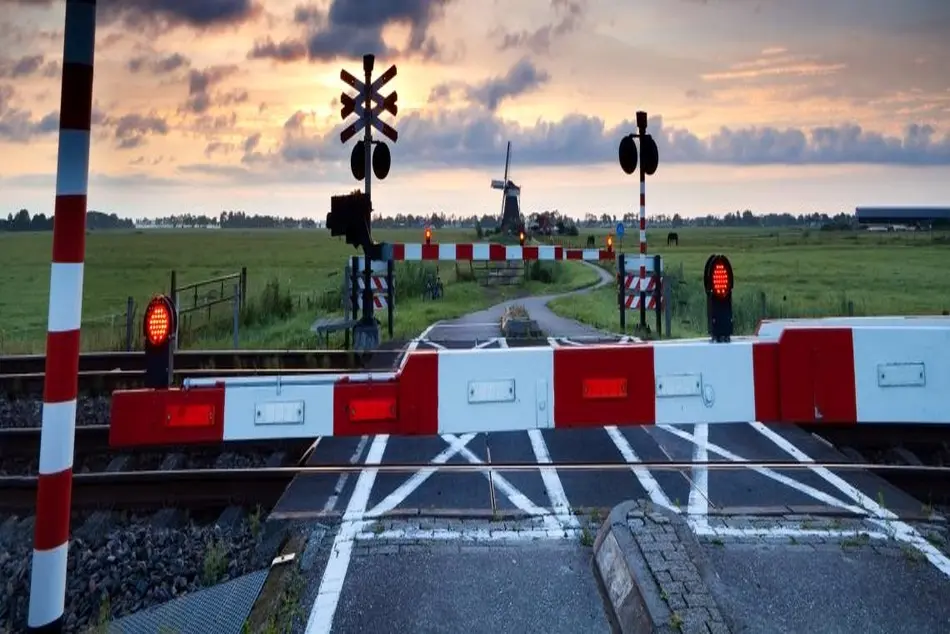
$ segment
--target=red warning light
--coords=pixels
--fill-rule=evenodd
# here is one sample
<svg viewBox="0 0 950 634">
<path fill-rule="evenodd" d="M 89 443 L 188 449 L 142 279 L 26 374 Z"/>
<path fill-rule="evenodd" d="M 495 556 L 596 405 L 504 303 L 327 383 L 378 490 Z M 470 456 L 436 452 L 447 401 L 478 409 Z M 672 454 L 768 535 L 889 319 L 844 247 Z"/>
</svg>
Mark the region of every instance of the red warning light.
<svg viewBox="0 0 950 634">
<path fill-rule="evenodd" d="M 523 231 L 519 233 L 519 242 L 521 246 L 525 246 L 525 235 Z"/>
<path fill-rule="evenodd" d="M 613 247 L 613 236 L 608 234 L 607 239 L 607 249 L 608 251 L 612 251 Z"/>
<path fill-rule="evenodd" d="M 723 261 L 719 260 L 714 263 L 711 272 L 711 287 L 712 293 L 718 297 L 725 297 L 729 292 L 731 285 L 731 272 Z"/>
<path fill-rule="evenodd" d="M 427 245 L 430 244 L 431 238 L 431 233 L 432 235 L 431 229 L 427 227 L 425 230 L 425 241 Z"/>
<path fill-rule="evenodd" d="M 153 346 L 160 346 L 167 342 L 173 330 L 174 318 L 170 301 L 165 296 L 157 296 L 151 300 L 145 311 L 144 322 L 144 333 L 147 343 Z"/>
</svg>

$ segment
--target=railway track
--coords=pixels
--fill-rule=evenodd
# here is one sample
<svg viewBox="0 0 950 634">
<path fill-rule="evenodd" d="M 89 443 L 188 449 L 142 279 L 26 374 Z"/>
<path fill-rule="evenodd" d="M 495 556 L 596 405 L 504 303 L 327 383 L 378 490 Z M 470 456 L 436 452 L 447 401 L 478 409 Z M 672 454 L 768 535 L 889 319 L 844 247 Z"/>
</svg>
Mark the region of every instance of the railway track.
<svg viewBox="0 0 950 634">
<path fill-rule="evenodd" d="M 276 374 L 311 373 L 332 373 L 366 369 L 390 369 L 395 366 L 400 350 L 384 350 L 362 353 L 353 351 L 317 350 L 234 350 L 218 351 L 176 351 L 174 358 L 174 380 L 177 384 L 189 377 L 206 376 L 211 373 L 224 377 Z M 144 386 L 145 358 L 143 352 L 111 352 L 107 353 L 85 353 L 80 356 L 78 381 L 80 393 L 89 396 L 107 395 L 116 389 L 132 389 Z M 19 398 L 42 395 L 45 376 L 45 355 L 22 355 L 0 357 L 0 395 L 10 398 Z"/>
</svg>

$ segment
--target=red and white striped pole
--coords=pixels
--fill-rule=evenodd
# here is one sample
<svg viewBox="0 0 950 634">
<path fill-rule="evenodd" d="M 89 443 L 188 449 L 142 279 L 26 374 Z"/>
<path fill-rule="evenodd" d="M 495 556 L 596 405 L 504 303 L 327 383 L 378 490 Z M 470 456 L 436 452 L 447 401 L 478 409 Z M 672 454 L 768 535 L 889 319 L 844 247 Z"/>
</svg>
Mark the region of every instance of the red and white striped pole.
<svg viewBox="0 0 950 634">
<path fill-rule="evenodd" d="M 639 237 L 640 255 L 639 277 L 640 319 L 640 326 L 645 332 L 646 324 L 646 272 L 647 250 L 645 196 L 645 170 L 642 161 L 639 171 L 640 192 L 639 201 L 639 223 L 640 233 Z M 642 158 L 643 141 L 646 137 L 647 117 L 645 112 L 637 112 L 637 123 Z"/>
<path fill-rule="evenodd" d="M 48 327 L 34 546 L 32 565 L 28 625 L 29 632 L 61 632 L 63 627 L 77 397 L 86 219 L 96 13 L 96 0 L 66 0 L 60 122 L 49 300 Z"/>
</svg>

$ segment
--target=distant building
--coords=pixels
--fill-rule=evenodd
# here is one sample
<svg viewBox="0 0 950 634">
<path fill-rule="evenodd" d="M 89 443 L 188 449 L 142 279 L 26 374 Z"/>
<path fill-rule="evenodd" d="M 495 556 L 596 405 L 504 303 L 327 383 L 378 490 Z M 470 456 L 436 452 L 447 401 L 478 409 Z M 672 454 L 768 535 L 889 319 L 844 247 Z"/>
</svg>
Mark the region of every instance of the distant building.
<svg viewBox="0 0 950 634">
<path fill-rule="evenodd" d="M 885 225 L 908 226 L 912 225 L 929 226 L 936 222 L 941 224 L 950 223 L 950 207 L 857 207 L 856 212 L 856 219 L 859 224 L 872 225 Z"/>
</svg>

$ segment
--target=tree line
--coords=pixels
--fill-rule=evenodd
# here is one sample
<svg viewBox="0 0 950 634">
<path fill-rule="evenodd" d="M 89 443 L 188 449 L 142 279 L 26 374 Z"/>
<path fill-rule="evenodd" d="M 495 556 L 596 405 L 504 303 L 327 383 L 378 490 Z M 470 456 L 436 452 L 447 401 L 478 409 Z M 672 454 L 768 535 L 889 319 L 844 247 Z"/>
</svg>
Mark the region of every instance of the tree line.
<svg viewBox="0 0 950 634">
<path fill-rule="evenodd" d="M 323 220 L 282 217 L 227 210 L 217 216 L 182 214 L 135 220 L 97 211 L 89 211 L 87 215 L 87 230 L 147 228 L 285 229 L 314 229 L 323 227 Z M 810 227 L 849 228 L 856 225 L 855 215 L 843 213 L 831 215 L 824 213 L 798 214 L 783 213 L 757 214 L 748 209 L 719 215 L 708 215 L 697 217 L 686 217 L 679 214 L 647 214 L 647 227 Z M 495 231 L 500 223 L 500 216 L 487 214 L 463 216 L 441 212 L 426 215 L 398 214 L 391 216 L 373 215 L 373 226 L 384 229 L 432 227 L 436 229 L 447 228 L 471 228 L 487 232 Z M 638 223 L 638 213 L 632 212 L 620 216 L 604 213 L 600 214 L 588 213 L 581 219 L 574 219 L 556 210 L 528 213 L 523 219 L 530 228 L 546 232 L 573 233 L 578 228 L 610 228 L 622 221 L 627 227 Z M 54 220 L 42 213 L 32 215 L 24 208 L 15 213 L 8 213 L 6 220 L 0 219 L 0 231 L 14 232 L 31 231 L 50 231 Z"/>
</svg>

